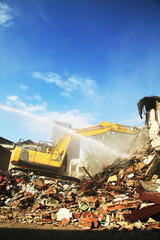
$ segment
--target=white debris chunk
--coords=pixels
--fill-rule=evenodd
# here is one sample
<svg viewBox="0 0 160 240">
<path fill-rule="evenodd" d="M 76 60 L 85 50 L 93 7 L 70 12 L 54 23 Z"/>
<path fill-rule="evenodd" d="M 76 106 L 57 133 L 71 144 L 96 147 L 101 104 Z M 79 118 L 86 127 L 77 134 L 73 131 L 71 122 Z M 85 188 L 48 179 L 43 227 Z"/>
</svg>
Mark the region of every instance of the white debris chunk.
<svg viewBox="0 0 160 240">
<path fill-rule="evenodd" d="M 72 213 L 69 212 L 71 211 L 66 208 L 62 208 L 56 213 L 57 217 L 57 221 L 60 221 L 65 218 L 65 219 L 70 220 L 71 216 L 72 218 Z"/>
</svg>

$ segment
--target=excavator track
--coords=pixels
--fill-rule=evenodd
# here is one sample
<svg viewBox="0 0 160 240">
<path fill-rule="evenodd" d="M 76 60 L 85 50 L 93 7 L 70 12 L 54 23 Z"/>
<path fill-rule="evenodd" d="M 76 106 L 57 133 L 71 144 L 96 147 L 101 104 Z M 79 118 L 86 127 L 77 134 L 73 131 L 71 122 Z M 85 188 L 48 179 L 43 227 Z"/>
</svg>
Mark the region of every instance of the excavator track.
<svg viewBox="0 0 160 240">
<path fill-rule="evenodd" d="M 35 169 L 19 168 L 15 168 L 17 167 L 10 169 L 10 172 L 15 171 L 13 170 L 18 171 L 19 171 L 29 174 L 29 173 L 33 173 L 34 175 L 43 176 L 53 179 L 63 180 L 68 181 L 79 183 L 81 182 L 80 179 L 73 177 L 63 175 L 59 173 L 56 173 L 51 171 L 47 171 L 40 169 Z"/>
</svg>

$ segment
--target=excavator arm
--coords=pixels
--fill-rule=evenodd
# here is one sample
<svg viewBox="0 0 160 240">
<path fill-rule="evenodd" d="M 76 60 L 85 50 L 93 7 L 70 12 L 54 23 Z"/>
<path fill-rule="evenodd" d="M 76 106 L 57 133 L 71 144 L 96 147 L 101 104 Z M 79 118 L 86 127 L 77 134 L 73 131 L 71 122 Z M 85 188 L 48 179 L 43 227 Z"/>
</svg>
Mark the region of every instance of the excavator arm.
<svg viewBox="0 0 160 240">
<path fill-rule="evenodd" d="M 83 136 L 87 137 L 94 136 L 106 133 L 107 132 L 116 132 L 130 134 L 135 134 L 135 130 L 134 132 L 133 127 L 128 126 L 124 125 L 114 124 L 116 123 L 111 123 L 104 121 L 103 121 L 98 125 L 96 125 L 91 127 L 80 129 L 76 129 L 76 133 Z"/>
</svg>

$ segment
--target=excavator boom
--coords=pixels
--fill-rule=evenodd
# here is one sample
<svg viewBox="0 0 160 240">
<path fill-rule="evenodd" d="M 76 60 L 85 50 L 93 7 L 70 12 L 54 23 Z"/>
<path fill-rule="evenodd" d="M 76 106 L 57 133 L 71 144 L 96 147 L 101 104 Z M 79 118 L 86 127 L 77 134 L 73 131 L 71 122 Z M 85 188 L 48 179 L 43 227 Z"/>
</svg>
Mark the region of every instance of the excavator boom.
<svg viewBox="0 0 160 240">
<path fill-rule="evenodd" d="M 80 129 L 76 129 L 76 133 L 86 137 L 94 136 L 106 133 L 107 132 L 115 132 L 131 134 L 135 134 L 135 130 L 134 132 L 133 127 L 128 126 L 124 125 L 114 124 L 116 123 L 111 123 L 104 121 L 103 121 L 98 125 L 96 125 L 91 127 Z"/>
</svg>

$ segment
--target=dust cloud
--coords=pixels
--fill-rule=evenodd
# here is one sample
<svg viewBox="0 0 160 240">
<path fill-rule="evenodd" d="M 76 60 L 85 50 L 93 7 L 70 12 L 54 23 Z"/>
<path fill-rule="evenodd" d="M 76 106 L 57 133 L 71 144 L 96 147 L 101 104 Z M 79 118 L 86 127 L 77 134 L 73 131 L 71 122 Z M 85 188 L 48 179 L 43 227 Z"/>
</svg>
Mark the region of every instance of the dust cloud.
<svg viewBox="0 0 160 240">
<path fill-rule="evenodd" d="M 85 137 L 78 134 L 73 130 L 69 124 L 58 122 L 53 123 L 52 141 L 55 145 L 64 134 L 70 134 L 72 139 L 71 143 L 68 147 L 70 153 L 68 157 L 68 162 L 75 158 L 79 158 L 79 162 L 92 174 L 96 174 L 104 167 L 108 164 L 115 161 L 118 158 L 123 160 L 128 158 L 133 150 L 143 147 L 142 146 L 146 141 L 146 134 L 141 134 L 135 135 L 120 133 L 116 133 L 114 134 L 110 132 L 96 136 L 90 137 Z M 73 142 L 79 140 L 79 146 L 75 148 Z M 75 155 L 75 150 L 77 152 Z M 69 146 L 72 144 L 72 147 Z"/>
</svg>

